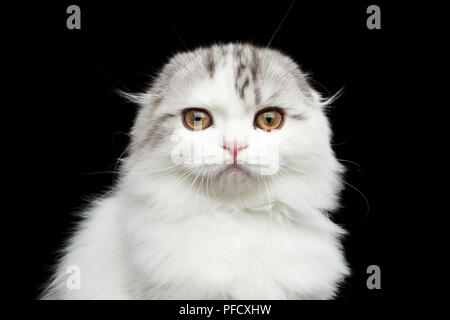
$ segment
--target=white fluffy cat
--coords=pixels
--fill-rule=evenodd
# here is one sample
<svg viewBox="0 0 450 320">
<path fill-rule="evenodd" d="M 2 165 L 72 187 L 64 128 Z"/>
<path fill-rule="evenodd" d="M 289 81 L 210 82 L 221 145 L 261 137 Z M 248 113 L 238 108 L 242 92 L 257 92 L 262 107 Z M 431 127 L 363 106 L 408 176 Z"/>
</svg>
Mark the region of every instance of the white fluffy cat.
<svg viewBox="0 0 450 320">
<path fill-rule="evenodd" d="M 328 104 L 309 85 L 305 75 L 291 58 L 275 50 L 240 44 L 228 44 L 209 47 L 175 55 L 164 67 L 147 92 L 141 95 L 127 95 L 141 106 L 134 125 L 128 156 L 122 162 L 120 181 L 112 191 L 96 202 L 84 214 L 84 218 L 66 248 L 51 282 L 43 294 L 43 299 L 327 299 L 335 297 L 340 283 L 350 273 L 338 241 L 344 231 L 329 219 L 328 213 L 337 208 L 343 170 L 330 146 L 331 130 L 323 108 Z M 80 286 L 71 287 L 68 283 L 74 265 L 79 273 Z"/>
</svg>

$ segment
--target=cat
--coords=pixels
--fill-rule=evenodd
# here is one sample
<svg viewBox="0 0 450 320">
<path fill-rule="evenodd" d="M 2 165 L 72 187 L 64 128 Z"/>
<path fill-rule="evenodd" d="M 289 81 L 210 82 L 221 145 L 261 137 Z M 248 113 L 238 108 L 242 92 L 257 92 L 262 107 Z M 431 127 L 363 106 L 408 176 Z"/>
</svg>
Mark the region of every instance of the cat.
<svg viewBox="0 0 450 320">
<path fill-rule="evenodd" d="M 350 273 L 341 245 L 344 229 L 329 219 L 329 214 L 339 207 L 339 195 L 343 187 L 344 168 L 337 160 L 331 146 L 332 134 L 326 112 L 331 99 L 325 100 L 309 83 L 308 77 L 290 57 L 276 49 L 260 47 L 249 44 L 232 43 L 214 45 L 176 54 L 164 66 L 146 92 L 141 94 L 123 93 L 140 107 L 132 130 L 127 156 L 122 160 L 119 180 L 112 190 L 91 205 L 65 249 L 52 278 L 40 298 L 45 299 L 332 299 L 337 297 L 340 286 Z M 77 269 L 78 285 L 71 286 L 73 268 Z"/>
</svg>

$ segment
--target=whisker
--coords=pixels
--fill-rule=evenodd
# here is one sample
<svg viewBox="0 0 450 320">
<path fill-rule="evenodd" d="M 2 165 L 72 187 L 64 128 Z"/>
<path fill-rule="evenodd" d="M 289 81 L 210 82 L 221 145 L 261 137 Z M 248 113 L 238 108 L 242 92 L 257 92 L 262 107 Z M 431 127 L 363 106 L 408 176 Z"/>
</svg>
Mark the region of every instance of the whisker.
<svg viewBox="0 0 450 320">
<path fill-rule="evenodd" d="M 293 0 L 290 5 L 290 6 L 285 14 L 277 28 L 269 41 L 269 42 L 266 48 L 269 48 L 271 44 L 277 33 L 287 17 L 293 7 L 295 0 Z"/>
<path fill-rule="evenodd" d="M 369 202 L 367 198 L 362 191 L 361 191 L 357 188 L 351 184 L 345 181 L 343 181 L 344 184 L 350 187 L 361 195 L 366 205 L 367 209 L 362 220 L 358 225 L 358 227 L 362 225 L 367 219 L 369 215 L 370 211 L 370 207 Z"/>
<path fill-rule="evenodd" d="M 357 166 L 358 170 L 358 172 L 362 170 L 362 168 L 359 164 L 355 162 L 350 160 L 342 159 L 337 158 L 338 161 L 343 162 L 350 163 L 356 166 Z"/>
</svg>

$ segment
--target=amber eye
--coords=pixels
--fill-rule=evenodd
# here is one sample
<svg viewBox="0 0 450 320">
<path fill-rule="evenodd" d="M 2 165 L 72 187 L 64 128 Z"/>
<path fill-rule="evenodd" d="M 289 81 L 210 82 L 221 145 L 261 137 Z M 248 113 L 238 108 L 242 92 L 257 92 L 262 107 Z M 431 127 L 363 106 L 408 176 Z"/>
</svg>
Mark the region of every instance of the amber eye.
<svg viewBox="0 0 450 320">
<path fill-rule="evenodd" d="M 182 116 L 183 118 L 183 122 L 186 127 L 187 128 L 191 130 L 202 130 L 208 128 L 212 123 L 212 119 L 208 112 L 209 111 L 207 111 L 203 109 L 194 109 L 190 108 L 192 109 L 185 109 Z"/>
<path fill-rule="evenodd" d="M 281 128 L 284 122 L 284 114 L 282 110 L 274 107 L 269 107 L 271 108 L 266 108 L 261 110 L 256 114 L 254 123 L 255 127 L 268 131 Z"/>
</svg>

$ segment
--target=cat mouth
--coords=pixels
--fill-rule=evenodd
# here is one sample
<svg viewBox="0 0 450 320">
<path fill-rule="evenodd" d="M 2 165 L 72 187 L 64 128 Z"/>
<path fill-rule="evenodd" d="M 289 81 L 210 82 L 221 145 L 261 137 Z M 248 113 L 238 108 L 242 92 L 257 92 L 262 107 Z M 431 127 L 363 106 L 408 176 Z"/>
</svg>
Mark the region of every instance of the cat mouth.
<svg viewBox="0 0 450 320">
<path fill-rule="evenodd" d="M 236 164 L 229 164 L 225 166 L 223 170 L 220 171 L 218 175 L 219 177 L 224 176 L 242 176 L 242 175 L 246 176 L 250 176 L 250 172 L 245 167 L 245 166 L 238 164 L 234 163 Z"/>
</svg>

